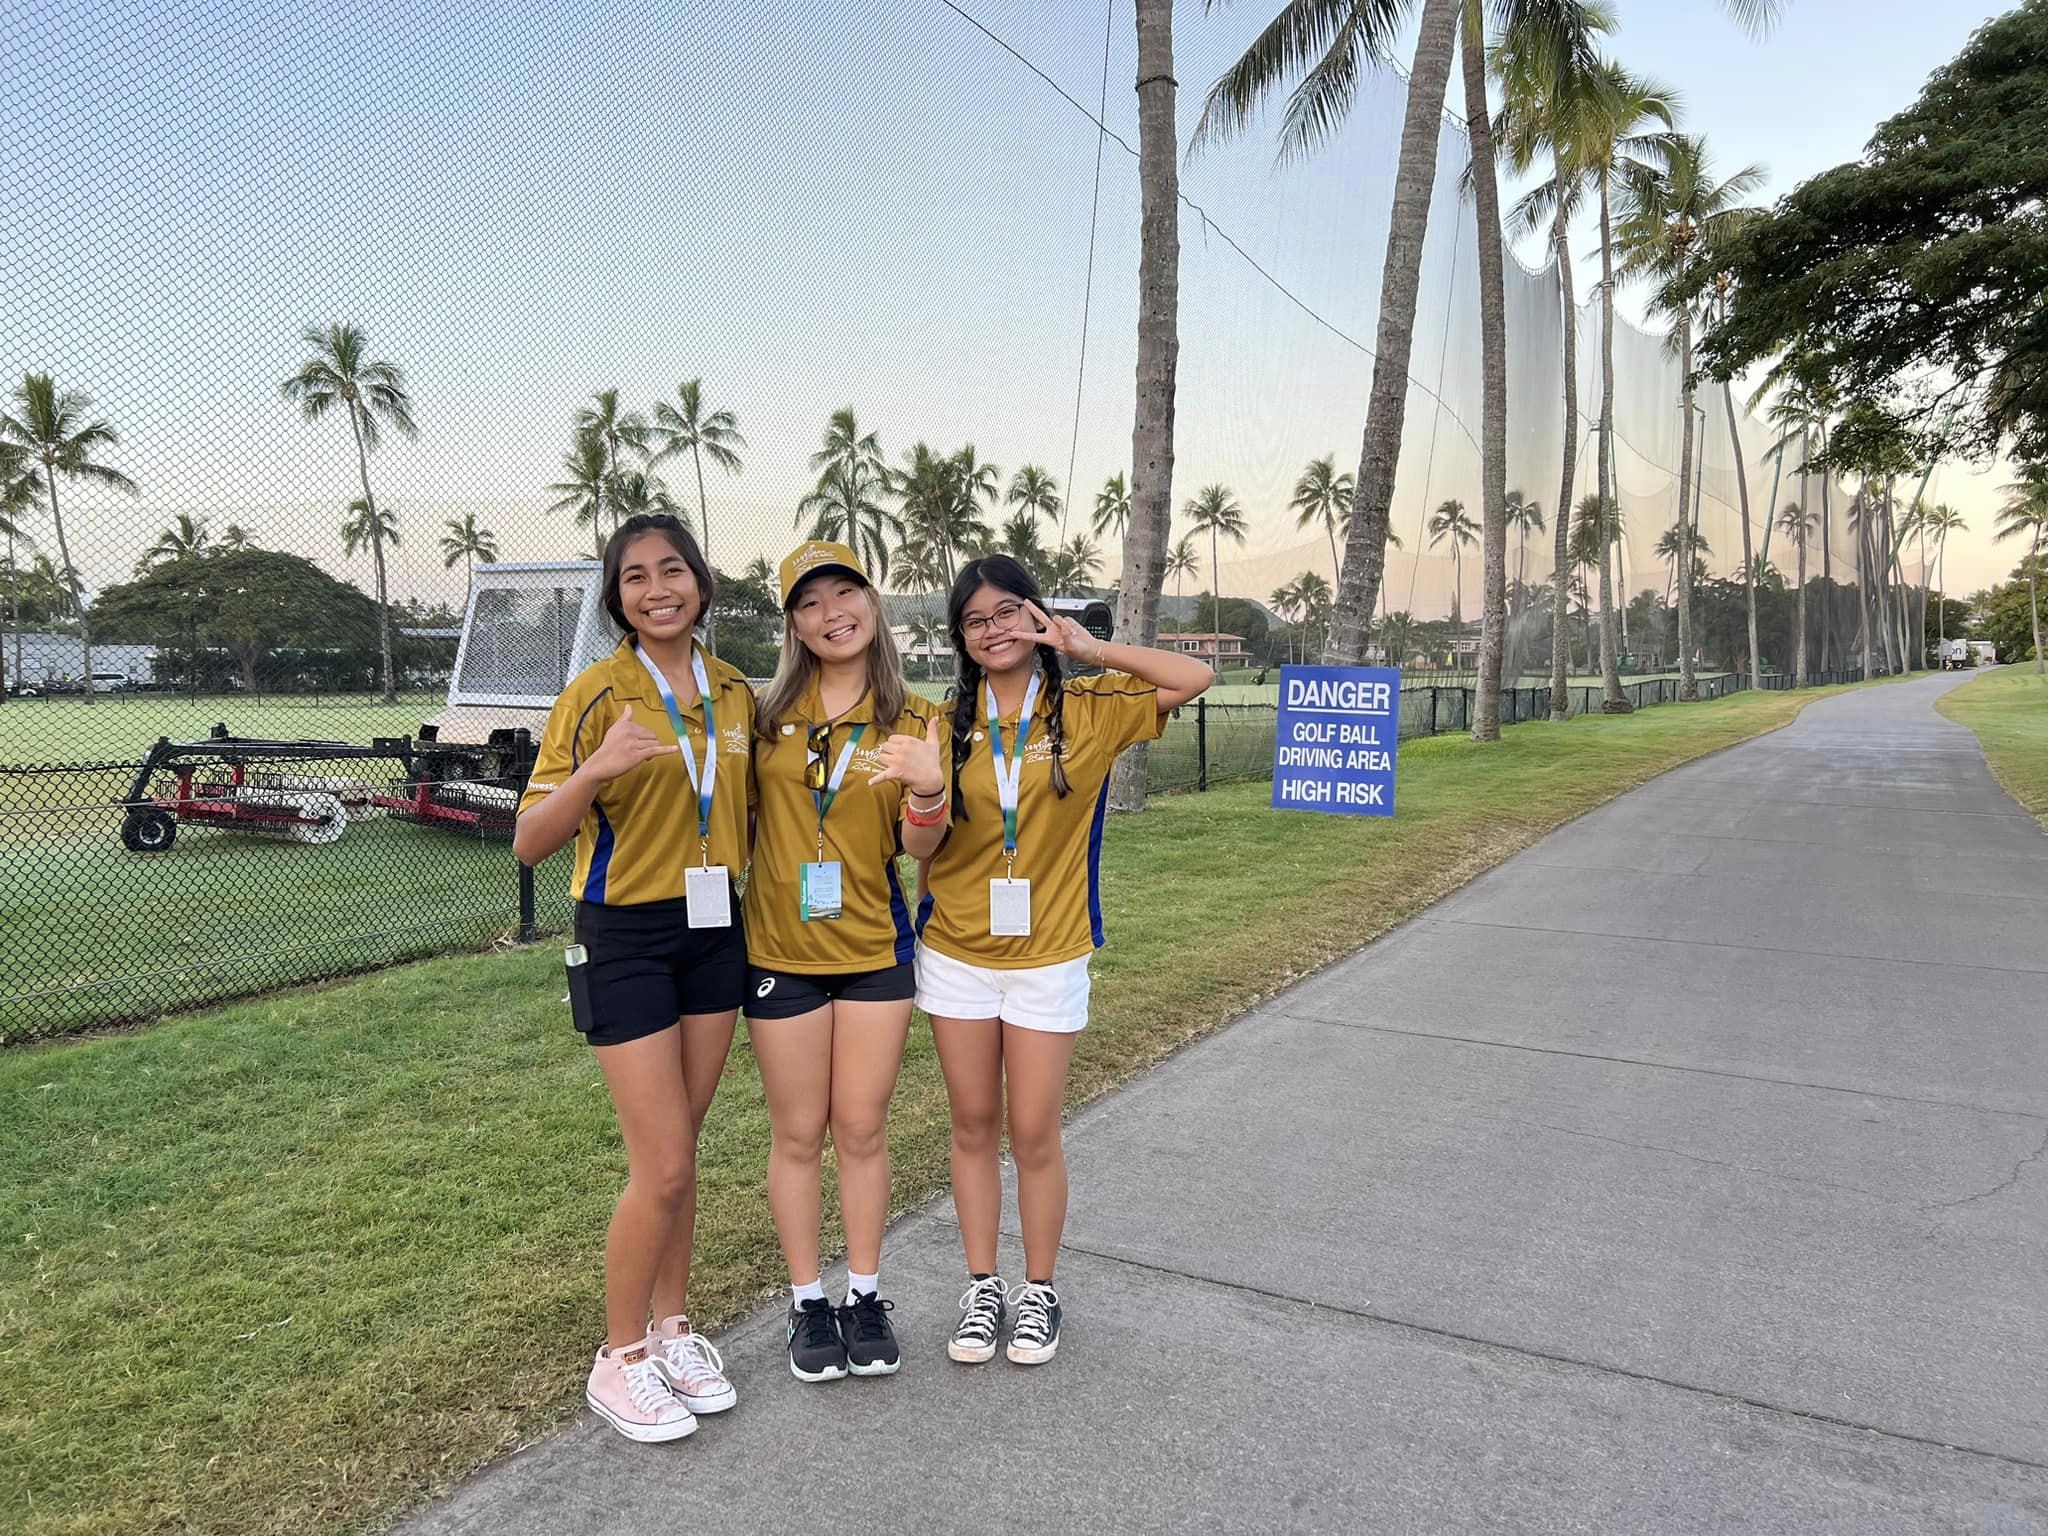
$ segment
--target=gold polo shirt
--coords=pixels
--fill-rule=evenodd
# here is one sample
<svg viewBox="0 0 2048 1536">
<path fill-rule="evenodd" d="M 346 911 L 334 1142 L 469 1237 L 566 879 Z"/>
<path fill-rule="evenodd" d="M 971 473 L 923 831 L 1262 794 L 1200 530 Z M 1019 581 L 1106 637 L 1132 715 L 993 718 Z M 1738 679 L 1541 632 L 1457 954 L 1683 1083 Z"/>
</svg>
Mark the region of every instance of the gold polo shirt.
<svg viewBox="0 0 2048 1536">
<path fill-rule="evenodd" d="M 915 935 L 897 864 L 905 786 L 899 782 L 869 783 L 880 764 L 876 749 L 890 734 L 924 736 L 933 708 L 924 700 L 912 698 L 894 723 L 883 728 L 874 721 L 872 692 L 833 723 L 825 760 L 828 773 L 857 725 L 866 727 L 824 823 L 824 859 L 841 863 L 842 916 L 805 923 L 799 913 L 799 867 L 818 858 L 818 818 L 813 791 L 805 784 L 808 732 L 827 720 L 815 678 L 790 717 L 770 724 L 770 738 L 754 737 L 754 774 L 759 800 L 754 857 L 744 901 L 749 962 L 766 969 L 816 975 L 861 973 L 888 968 L 914 959 Z"/>
<path fill-rule="evenodd" d="M 1064 683 L 1064 760 L 1070 793 L 1057 797 L 1051 783 L 1050 699 L 1039 698 L 1020 776 L 1016 877 L 1031 880 L 1031 934 L 1025 938 L 990 935 L 989 881 L 1005 875 L 1002 817 L 987 726 L 985 694 L 975 700 L 976 722 L 959 778 L 962 805 L 956 806 L 946 841 L 929 865 L 927 895 L 920 910 L 919 937 L 936 952 L 967 964 L 998 969 L 1020 969 L 1060 963 L 1089 954 L 1104 942 L 1099 891 L 1099 864 L 1109 771 L 1119 753 L 1137 742 L 1157 739 L 1166 727 L 1155 686 L 1125 674 L 1112 672 Z M 1014 745 L 1017 720 L 1012 714 L 1001 721 L 1006 756 Z"/>
<path fill-rule="evenodd" d="M 572 896 L 607 905 L 631 905 L 685 897 L 685 868 L 701 862 L 697 797 L 679 754 L 672 753 L 643 762 L 601 788 L 578 826 Z M 593 753 L 629 703 L 635 720 L 668 746 L 677 740 L 666 709 L 630 639 L 571 681 L 550 712 L 532 774 L 519 805 L 522 812 L 553 792 Z M 754 795 L 751 768 L 753 695 L 741 673 L 704 651 L 718 738 L 718 765 L 709 830 L 709 862 L 738 874 L 747 862 L 749 813 Z M 681 710 L 701 767 L 705 762 L 704 711 L 701 700 Z"/>
</svg>

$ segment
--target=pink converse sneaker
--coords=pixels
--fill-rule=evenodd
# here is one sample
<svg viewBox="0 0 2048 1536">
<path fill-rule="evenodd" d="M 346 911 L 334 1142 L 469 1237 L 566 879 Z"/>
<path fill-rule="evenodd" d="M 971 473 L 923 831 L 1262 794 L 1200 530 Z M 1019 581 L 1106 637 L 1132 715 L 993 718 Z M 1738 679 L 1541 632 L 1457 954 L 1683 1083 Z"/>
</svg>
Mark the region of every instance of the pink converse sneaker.
<svg viewBox="0 0 2048 1536">
<path fill-rule="evenodd" d="M 731 1409 L 736 1403 L 736 1391 L 722 1372 L 722 1357 L 706 1337 L 693 1331 L 686 1316 L 679 1315 L 663 1318 L 649 1341 L 654 1345 L 653 1364 L 672 1391 L 693 1414 L 709 1414 Z"/>
<path fill-rule="evenodd" d="M 599 1349 L 588 1382 L 586 1397 L 591 1408 L 629 1439 L 645 1443 L 673 1441 L 690 1435 L 698 1427 L 691 1411 L 671 1392 L 658 1369 L 652 1340 L 645 1339 L 615 1352 L 607 1348 Z"/>
</svg>

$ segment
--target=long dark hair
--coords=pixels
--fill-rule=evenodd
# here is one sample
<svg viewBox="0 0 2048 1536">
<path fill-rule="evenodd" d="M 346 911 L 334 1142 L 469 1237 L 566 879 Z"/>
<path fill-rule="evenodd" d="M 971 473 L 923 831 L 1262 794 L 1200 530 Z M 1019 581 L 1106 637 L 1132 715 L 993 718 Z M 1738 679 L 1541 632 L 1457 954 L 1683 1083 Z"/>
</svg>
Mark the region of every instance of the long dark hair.
<svg viewBox="0 0 2048 1536">
<path fill-rule="evenodd" d="M 605 609 L 622 634 L 634 636 L 637 645 L 637 634 L 627 618 L 619 590 L 624 552 L 635 537 L 648 532 L 664 536 L 689 569 L 700 595 L 700 610 L 693 627 L 701 627 L 711 610 L 715 592 L 715 581 L 711 570 L 691 532 L 677 517 L 666 513 L 636 514 L 626 519 L 608 538 L 602 556 L 602 597 Z"/>
<path fill-rule="evenodd" d="M 960 570 L 947 599 L 947 624 L 957 660 L 952 729 L 953 783 L 953 815 L 967 820 L 967 811 L 961 788 L 961 774 L 975 725 L 985 671 L 969 654 L 962 624 L 964 608 L 984 584 L 1044 609 L 1044 598 L 1026 567 L 1008 555 L 996 554 L 972 560 Z M 1052 749 L 1051 783 L 1056 795 L 1064 798 L 1070 790 L 1064 766 L 1064 686 L 1060 652 L 1041 643 L 1035 649 L 1050 703 L 1048 736 Z"/>
</svg>

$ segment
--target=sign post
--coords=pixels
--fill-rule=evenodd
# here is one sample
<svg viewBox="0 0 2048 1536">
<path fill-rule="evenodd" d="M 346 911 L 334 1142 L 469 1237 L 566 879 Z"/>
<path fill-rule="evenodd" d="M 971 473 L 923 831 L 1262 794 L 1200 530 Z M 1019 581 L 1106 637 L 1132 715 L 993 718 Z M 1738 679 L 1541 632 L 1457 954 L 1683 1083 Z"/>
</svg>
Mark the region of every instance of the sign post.
<svg viewBox="0 0 2048 1536">
<path fill-rule="evenodd" d="M 1333 814 L 1393 816 L 1400 709 L 1398 668 L 1285 666 L 1281 672 L 1271 807 Z"/>
</svg>

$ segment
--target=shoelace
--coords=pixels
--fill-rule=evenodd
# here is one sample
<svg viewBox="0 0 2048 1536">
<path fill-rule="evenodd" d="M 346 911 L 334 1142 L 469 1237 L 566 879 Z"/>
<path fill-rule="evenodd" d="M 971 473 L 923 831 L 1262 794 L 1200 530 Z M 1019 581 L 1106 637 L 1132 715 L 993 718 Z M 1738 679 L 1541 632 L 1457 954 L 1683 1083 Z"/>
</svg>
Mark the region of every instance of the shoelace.
<svg viewBox="0 0 2048 1536">
<path fill-rule="evenodd" d="M 875 1296 L 861 1295 L 846 1309 L 851 1315 L 854 1339 L 860 1342 L 880 1342 L 888 1337 L 889 1331 L 884 1314 L 893 1310 L 893 1303 Z"/>
<path fill-rule="evenodd" d="M 803 1345 L 808 1348 L 830 1347 L 837 1339 L 832 1309 L 828 1301 L 805 1302 L 799 1309 Z"/>
<path fill-rule="evenodd" d="M 1010 1299 L 1018 1314 L 1013 1337 L 1029 1345 L 1043 1344 L 1051 1333 L 1051 1308 L 1058 1305 L 1059 1297 L 1051 1286 L 1026 1282 L 1011 1293 Z"/>
<path fill-rule="evenodd" d="M 958 1303 L 965 1313 L 956 1335 L 977 1342 L 985 1343 L 995 1338 L 999 1324 L 1000 1309 L 1006 1294 L 1004 1285 L 999 1277 L 992 1276 L 988 1279 L 972 1282 Z"/>
<path fill-rule="evenodd" d="M 675 1404 L 675 1397 L 657 1372 L 650 1358 L 636 1363 L 622 1365 L 622 1372 L 633 1402 L 642 1412 L 652 1415 Z"/>
<path fill-rule="evenodd" d="M 683 1374 L 686 1381 L 692 1384 L 706 1383 L 707 1378 L 720 1382 L 724 1381 L 722 1357 L 708 1339 L 692 1331 L 665 1341 L 672 1365 Z"/>
</svg>

